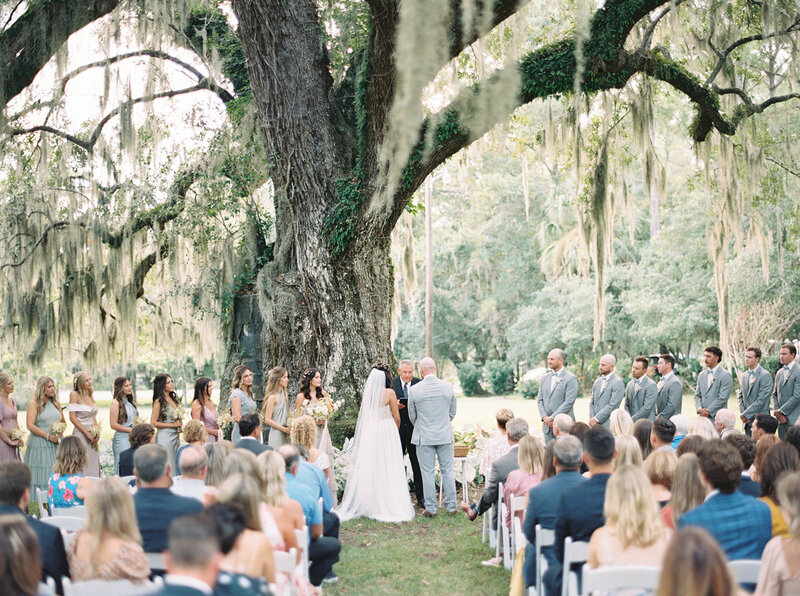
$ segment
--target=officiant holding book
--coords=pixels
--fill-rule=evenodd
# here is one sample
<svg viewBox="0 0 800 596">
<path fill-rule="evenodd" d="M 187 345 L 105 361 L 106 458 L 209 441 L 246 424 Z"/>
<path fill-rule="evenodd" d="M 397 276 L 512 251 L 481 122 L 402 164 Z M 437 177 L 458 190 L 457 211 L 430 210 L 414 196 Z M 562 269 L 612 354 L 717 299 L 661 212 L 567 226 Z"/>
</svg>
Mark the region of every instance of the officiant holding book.
<svg viewBox="0 0 800 596">
<path fill-rule="evenodd" d="M 412 468 L 414 489 L 418 505 L 423 506 L 424 498 L 421 474 L 415 446 L 411 442 L 414 427 L 410 420 L 407 407 L 410 388 L 418 383 L 420 379 L 414 376 L 414 369 L 412 360 L 402 360 L 399 365 L 399 376 L 393 379 L 392 387 L 398 399 L 398 405 L 401 420 L 399 430 L 403 454 L 408 453 Z"/>
</svg>

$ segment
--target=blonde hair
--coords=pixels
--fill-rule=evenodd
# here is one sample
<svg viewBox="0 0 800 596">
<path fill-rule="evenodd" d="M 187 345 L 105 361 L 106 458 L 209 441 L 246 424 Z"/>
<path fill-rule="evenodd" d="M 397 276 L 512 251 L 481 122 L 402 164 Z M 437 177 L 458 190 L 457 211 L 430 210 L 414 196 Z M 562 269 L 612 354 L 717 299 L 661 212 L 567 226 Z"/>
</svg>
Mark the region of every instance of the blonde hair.
<svg viewBox="0 0 800 596">
<path fill-rule="evenodd" d="M 93 389 L 88 391 L 84 391 L 86 382 L 90 375 L 87 371 L 79 371 L 74 375 L 73 380 L 73 390 L 77 392 L 82 395 L 87 395 L 93 399 Z"/>
<path fill-rule="evenodd" d="M 281 455 L 274 451 L 268 451 L 261 454 L 257 458 L 261 468 L 264 470 L 265 482 L 265 488 L 263 496 L 264 501 L 269 505 L 275 507 L 281 506 L 283 501 L 286 483 L 285 470 L 285 461 Z"/>
<path fill-rule="evenodd" d="M 312 416 L 304 415 L 295 419 L 292 423 L 290 430 L 290 441 L 293 443 L 299 443 L 310 449 L 313 445 L 317 433 L 316 424 Z"/>
<path fill-rule="evenodd" d="M 285 389 L 281 387 L 280 382 L 283 377 L 287 372 L 286 368 L 278 366 L 271 369 L 268 373 L 266 387 L 264 395 L 264 404 L 262 409 L 266 409 L 267 398 L 274 394 L 283 394 L 288 401 L 288 396 Z"/>
<path fill-rule="evenodd" d="M 260 492 L 256 483 L 254 480 L 242 473 L 235 473 L 228 477 L 218 489 L 217 497 L 217 501 L 223 503 L 229 503 L 240 507 L 243 511 L 245 515 L 245 522 L 248 529 L 257 531 L 261 531 L 261 526 L 259 512 Z"/>
<path fill-rule="evenodd" d="M 245 449 L 238 448 L 228 455 L 225 463 L 224 474 L 226 479 L 235 474 L 243 474 L 257 482 L 258 486 L 263 492 L 264 482 L 264 475 L 262 470 L 257 461 L 255 454 Z"/>
<path fill-rule="evenodd" d="M 648 478 L 653 485 L 660 485 L 670 489 L 672 487 L 675 469 L 677 465 L 677 457 L 675 453 L 671 451 L 657 450 L 650 454 L 645 462 L 645 472 Z"/>
<path fill-rule="evenodd" d="M 85 528 L 94 538 L 90 559 L 92 563 L 97 563 L 105 533 L 109 533 L 111 536 L 141 544 L 142 540 L 138 527 L 133 499 L 127 486 L 119 477 L 105 477 L 94 483 L 85 501 L 87 514 Z"/>
<path fill-rule="evenodd" d="M 543 448 L 541 442 L 536 438 L 527 434 L 519 440 L 518 459 L 519 468 L 529 474 L 540 473 L 543 471 Z"/>
<path fill-rule="evenodd" d="M 604 510 L 606 525 L 615 527 L 619 541 L 624 549 L 632 545 L 643 547 L 651 545 L 663 535 L 665 529 L 661 522 L 658 505 L 656 501 L 649 481 L 643 471 L 637 466 L 626 464 L 615 470 L 608 481 L 605 497 Z"/>
<path fill-rule="evenodd" d="M 610 429 L 615 437 L 626 435 L 632 435 L 634 423 L 630 414 L 623 408 L 617 408 L 610 414 Z"/>
<path fill-rule="evenodd" d="M 795 539 L 800 539 L 800 472 L 785 472 L 778 482 L 777 489 L 777 495 L 780 506 L 789 513 L 790 521 L 788 531 Z"/>
<path fill-rule="evenodd" d="M 498 427 L 504 430 L 508 421 L 514 418 L 514 414 L 513 411 L 507 408 L 501 408 L 496 412 L 495 416 Z"/>
<path fill-rule="evenodd" d="M 81 440 L 75 436 L 68 436 L 60 439 L 53 466 L 53 470 L 56 474 L 63 475 L 68 475 L 79 474 L 88 464 L 88 455 L 85 447 Z"/>
<path fill-rule="evenodd" d="M 33 399 L 36 405 L 37 415 L 41 414 L 45 407 L 47 401 L 52 402 L 55 407 L 60 411 L 61 411 L 57 396 L 57 388 L 54 379 L 48 376 L 40 376 L 36 382 Z M 49 398 L 45 396 L 45 391 L 48 384 L 52 382 L 56 390 L 53 397 Z"/>
<path fill-rule="evenodd" d="M 0 390 L 4 389 L 7 384 L 12 380 L 12 376 L 8 373 L 2 372 L 0 372 Z"/>
<path fill-rule="evenodd" d="M 710 440 L 719 438 L 719 435 L 716 430 L 712 421 L 705 417 L 698 416 L 690 421 L 687 436 L 693 435 L 697 435 Z"/>
<path fill-rule="evenodd" d="M 199 420 L 191 419 L 185 426 L 183 430 L 184 439 L 185 439 L 187 443 L 194 443 L 200 441 L 204 441 L 207 439 L 208 435 L 207 431 L 203 422 Z"/>
<path fill-rule="evenodd" d="M 227 453 L 224 446 L 219 443 L 210 443 L 203 446 L 208 458 L 207 470 L 204 483 L 208 486 L 218 486 L 225 480 L 225 466 L 227 457 Z"/>
<path fill-rule="evenodd" d="M 241 380 L 246 371 L 252 372 L 250 368 L 245 365 L 241 364 L 236 366 L 233 370 L 232 389 L 240 388 Z M 248 396 L 252 394 L 252 385 L 248 392 Z"/>
<path fill-rule="evenodd" d="M 672 508 L 672 521 L 676 528 L 678 519 L 686 512 L 702 504 L 708 491 L 700 479 L 699 470 L 699 460 L 695 453 L 685 453 L 678 460 L 674 471 L 671 495 L 669 502 Z"/>
<path fill-rule="evenodd" d="M 615 467 L 620 467 L 624 465 L 629 464 L 641 467 L 643 460 L 641 448 L 637 439 L 633 435 L 626 434 L 615 437 L 615 445 L 617 454 L 614 460 Z"/>
</svg>

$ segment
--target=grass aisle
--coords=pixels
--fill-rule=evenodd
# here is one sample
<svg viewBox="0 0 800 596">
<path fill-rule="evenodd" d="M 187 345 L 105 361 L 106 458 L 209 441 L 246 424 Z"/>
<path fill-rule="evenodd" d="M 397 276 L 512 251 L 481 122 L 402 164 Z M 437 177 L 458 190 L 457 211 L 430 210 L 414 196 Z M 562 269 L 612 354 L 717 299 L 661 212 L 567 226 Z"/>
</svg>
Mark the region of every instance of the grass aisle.
<svg viewBox="0 0 800 596">
<path fill-rule="evenodd" d="M 343 545 L 340 560 L 335 569 L 340 579 L 338 583 L 324 586 L 325 596 L 347 595 L 351 596 L 373 594 L 399 595 L 420 594 L 433 596 L 470 595 L 500 595 L 508 593 L 510 573 L 502 568 L 484 567 L 479 563 L 493 555 L 486 544 L 481 544 L 481 519 L 471 523 L 461 514 L 449 516 L 442 508 L 435 519 L 416 516 L 414 521 L 403 524 L 392 524 L 363 519 L 358 519 L 342 524 L 340 538 Z"/>
</svg>

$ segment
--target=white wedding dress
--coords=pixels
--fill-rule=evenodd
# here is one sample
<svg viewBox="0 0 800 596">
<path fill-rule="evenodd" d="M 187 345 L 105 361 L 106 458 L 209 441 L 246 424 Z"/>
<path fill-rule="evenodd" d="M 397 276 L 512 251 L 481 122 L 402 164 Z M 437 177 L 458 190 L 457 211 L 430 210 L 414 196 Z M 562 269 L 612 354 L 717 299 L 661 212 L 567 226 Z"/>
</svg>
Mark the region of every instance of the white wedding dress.
<svg viewBox="0 0 800 596">
<path fill-rule="evenodd" d="M 361 516 L 385 522 L 400 522 L 413 520 L 415 513 L 411 503 L 398 429 L 388 404 L 385 373 L 377 369 L 372 369 L 365 386 L 350 459 L 348 478 L 340 506 L 335 511 L 343 522 Z"/>
</svg>

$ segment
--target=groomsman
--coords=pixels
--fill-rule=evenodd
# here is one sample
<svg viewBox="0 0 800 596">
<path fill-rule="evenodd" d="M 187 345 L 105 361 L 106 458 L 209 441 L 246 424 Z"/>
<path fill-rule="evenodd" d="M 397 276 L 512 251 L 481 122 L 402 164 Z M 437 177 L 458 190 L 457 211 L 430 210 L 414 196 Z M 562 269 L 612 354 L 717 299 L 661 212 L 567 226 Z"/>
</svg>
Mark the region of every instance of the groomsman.
<svg viewBox="0 0 800 596">
<path fill-rule="evenodd" d="M 393 379 L 393 388 L 398 399 L 398 406 L 401 420 L 399 430 L 403 454 L 408 453 L 413 475 L 414 489 L 418 504 L 422 507 L 424 500 L 422 478 L 415 445 L 411 442 L 414 426 L 410 421 L 407 407 L 410 388 L 422 380 L 413 375 L 413 362 L 409 360 L 402 360 L 399 364 L 399 376 Z"/>
<path fill-rule="evenodd" d="M 573 406 L 578 393 L 578 382 L 576 376 L 565 369 L 564 365 L 565 355 L 561 349 L 552 349 L 548 355 L 547 361 L 549 370 L 542 379 L 538 399 L 538 406 L 541 417 L 545 445 L 551 440 L 555 438 L 553 429 L 555 417 L 560 414 L 567 414 L 574 420 Z"/>
<path fill-rule="evenodd" d="M 643 356 L 635 357 L 631 370 L 633 379 L 627 384 L 625 395 L 625 408 L 631 416 L 634 422 L 640 419 L 655 420 L 655 406 L 658 393 L 656 383 L 648 377 L 647 372 L 649 365 L 648 359 Z"/>
<path fill-rule="evenodd" d="M 657 396 L 655 412 L 657 417 L 663 417 L 669 419 L 673 416 L 681 413 L 682 405 L 682 384 L 674 372 L 675 360 L 671 354 L 661 354 L 656 367 L 661 377 L 660 381 L 657 384 Z"/>
<path fill-rule="evenodd" d="M 695 406 L 698 415 L 709 418 L 713 422 L 718 410 L 726 407 L 732 390 L 732 375 L 720 365 L 722 350 L 715 346 L 705 348 L 704 355 L 706 370 L 702 371 L 698 377 L 695 396 Z"/>
<path fill-rule="evenodd" d="M 747 347 L 745 354 L 745 363 L 748 369 L 742 378 L 738 403 L 741 414 L 740 418 L 744 425 L 745 435 L 750 436 L 752 424 L 757 414 L 761 413 L 770 414 L 770 397 L 772 393 L 773 384 L 771 374 L 760 365 L 762 353 L 758 347 Z"/>
<path fill-rule="evenodd" d="M 601 425 L 608 428 L 611 412 L 617 408 L 622 401 L 625 389 L 623 382 L 615 372 L 616 358 L 609 353 L 600 358 L 599 367 L 600 377 L 594 382 L 590 404 L 590 415 L 589 426 Z"/>
<path fill-rule="evenodd" d="M 780 350 L 780 361 L 783 366 L 776 374 L 773 395 L 775 409 L 774 415 L 779 421 L 778 434 L 779 438 L 783 441 L 789 426 L 794 425 L 800 416 L 800 368 L 795 361 L 797 353 L 795 345 L 791 343 L 785 343 Z"/>
</svg>

